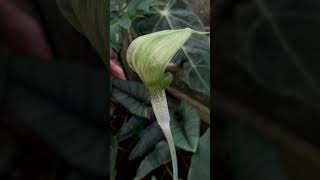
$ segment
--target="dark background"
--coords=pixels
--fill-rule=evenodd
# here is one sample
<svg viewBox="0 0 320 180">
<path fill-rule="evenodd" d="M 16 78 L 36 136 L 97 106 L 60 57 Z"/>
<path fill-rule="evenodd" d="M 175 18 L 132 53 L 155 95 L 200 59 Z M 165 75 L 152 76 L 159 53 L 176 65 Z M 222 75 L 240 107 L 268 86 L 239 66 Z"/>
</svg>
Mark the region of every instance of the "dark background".
<svg viewBox="0 0 320 180">
<path fill-rule="evenodd" d="M 97 54 L 85 37 L 78 33 L 65 19 L 57 8 L 56 1 L 28 0 L 0 0 L 0 7 L 0 137 L 0 179 L 6 180 L 31 179 L 35 180 L 46 179 L 66 179 L 70 180 L 93 179 L 106 179 L 106 172 L 108 159 L 107 136 L 107 88 L 106 83 L 108 79 L 104 64 L 99 58 Z"/>
<path fill-rule="evenodd" d="M 319 119 L 320 115 L 319 106 L 319 87 L 320 73 L 318 34 L 320 25 L 318 21 L 319 5 L 317 1 L 305 1 L 287 0 L 283 1 L 243 0 L 217 0 L 213 11 L 215 38 L 213 44 L 213 67 L 212 71 L 213 83 L 213 129 L 213 151 L 214 161 L 212 166 L 214 179 L 268 180 L 285 179 L 303 180 L 302 179 L 316 180 L 320 178 L 319 153 Z"/>
</svg>

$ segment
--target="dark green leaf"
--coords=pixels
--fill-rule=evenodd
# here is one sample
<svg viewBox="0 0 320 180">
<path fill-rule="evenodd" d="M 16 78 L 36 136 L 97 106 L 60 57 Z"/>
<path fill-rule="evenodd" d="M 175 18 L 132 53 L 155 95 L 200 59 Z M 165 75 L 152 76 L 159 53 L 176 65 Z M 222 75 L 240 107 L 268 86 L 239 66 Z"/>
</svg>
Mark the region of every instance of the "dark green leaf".
<svg viewBox="0 0 320 180">
<path fill-rule="evenodd" d="M 119 132 L 117 136 L 118 137 L 118 141 L 120 141 L 120 142 L 130 137 L 135 134 L 136 135 L 137 135 L 141 132 L 143 128 L 146 123 L 146 120 L 138 117 L 136 116 L 132 116 L 128 121 L 124 123 Z"/>
<path fill-rule="evenodd" d="M 139 180 L 146 176 L 148 174 L 153 170 L 168 162 L 170 162 L 170 152 L 169 147 L 166 141 L 164 140 L 158 143 L 153 151 L 144 158 L 140 164 L 138 169 L 137 172 L 136 176 L 134 180 Z"/>
<path fill-rule="evenodd" d="M 150 151 L 158 142 L 164 138 L 163 132 L 161 130 L 157 122 L 155 121 L 141 133 L 139 142 L 137 144 L 131 152 L 129 156 L 129 159 L 132 160 L 141 156 Z"/>
<path fill-rule="evenodd" d="M 109 43 L 108 36 L 108 23 L 109 25 L 108 19 L 109 15 L 108 0 L 57 0 L 57 4 L 64 15 L 75 28 L 85 36 L 86 36 L 92 45 L 98 52 L 104 62 L 108 59 L 108 52 L 109 48 L 108 47 Z"/>
<path fill-rule="evenodd" d="M 131 20 L 129 16 L 125 14 L 126 15 L 124 15 L 117 20 L 117 23 L 122 27 L 127 30 L 129 30 L 129 29 L 131 25 Z"/>
<path fill-rule="evenodd" d="M 145 12 L 149 12 L 151 7 L 155 7 L 155 6 L 159 5 L 159 1 L 157 0 L 130 0 L 129 4 L 128 5 L 127 11 L 130 16 L 134 16 L 137 15 L 138 12 L 145 13 Z"/>
<path fill-rule="evenodd" d="M 148 101 L 149 103 L 149 98 L 147 93 L 143 85 L 140 83 L 133 81 L 113 80 L 112 81 L 112 97 L 118 102 L 126 108 L 132 113 L 140 117 L 148 118 L 148 113 L 150 109 L 150 106 L 147 105 Z"/>
<path fill-rule="evenodd" d="M 184 150 L 192 152 L 196 152 L 198 145 L 200 133 L 200 118 L 196 109 L 191 105 L 185 101 L 182 101 L 179 108 L 182 114 L 182 121 L 178 122 L 174 116 L 171 116 L 171 118 L 170 125 L 174 140 L 176 146 Z"/>
<path fill-rule="evenodd" d="M 210 174 L 211 170 L 210 167 L 210 127 L 202 136 L 199 143 L 199 147 L 197 151 L 192 157 L 192 159 L 190 169 L 188 175 L 188 180 L 199 180 L 197 179 L 206 180 L 210 180 Z"/>
<path fill-rule="evenodd" d="M 162 10 L 140 19 L 134 26 L 136 31 L 140 35 L 167 29 L 179 29 L 189 27 L 196 30 L 201 31 L 206 31 L 200 19 L 192 10 L 189 4 L 185 1 L 179 0 L 175 0 L 172 5 L 165 6 L 161 7 Z M 193 35 L 183 47 L 181 48 L 180 55 L 175 58 L 182 58 L 188 60 L 188 65 L 184 67 L 184 71 L 185 77 L 184 81 L 193 89 L 197 91 L 202 92 L 208 95 L 210 94 L 210 52 L 209 41 L 207 37 L 203 36 Z"/>
<path fill-rule="evenodd" d="M 119 51 L 121 47 L 122 44 L 121 39 L 121 33 L 122 29 L 120 25 L 118 23 L 114 23 L 110 25 L 110 44 L 111 48 L 116 49 L 114 50 Z"/>
</svg>

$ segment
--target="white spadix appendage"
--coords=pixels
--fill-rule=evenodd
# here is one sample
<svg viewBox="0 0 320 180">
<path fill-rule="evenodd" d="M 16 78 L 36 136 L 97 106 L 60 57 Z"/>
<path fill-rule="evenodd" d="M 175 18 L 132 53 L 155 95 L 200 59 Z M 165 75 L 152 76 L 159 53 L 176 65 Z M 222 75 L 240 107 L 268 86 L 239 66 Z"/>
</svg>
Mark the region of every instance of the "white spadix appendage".
<svg viewBox="0 0 320 180">
<path fill-rule="evenodd" d="M 174 180 L 178 180 L 178 172 L 177 159 L 174 141 L 173 138 L 170 127 L 170 116 L 168 108 L 165 90 L 159 90 L 159 91 L 155 93 L 150 96 L 150 100 L 158 123 L 164 134 L 167 140 L 169 147 L 172 161 L 173 173 Z"/>
</svg>

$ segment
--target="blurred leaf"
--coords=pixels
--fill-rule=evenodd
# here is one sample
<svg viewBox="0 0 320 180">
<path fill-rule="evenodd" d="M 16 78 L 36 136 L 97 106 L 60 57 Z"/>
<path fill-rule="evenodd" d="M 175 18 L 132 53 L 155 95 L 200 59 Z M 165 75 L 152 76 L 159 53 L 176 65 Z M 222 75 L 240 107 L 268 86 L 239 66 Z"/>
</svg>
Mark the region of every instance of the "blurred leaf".
<svg viewBox="0 0 320 180">
<path fill-rule="evenodd" d="M 174 142 L 176 146 L 184 150 L 192 152 L 196 152 L 197 149 L 200 136 L 200 118 L 196 109 L 191 105 L 185 101 L 182 101 L 179 107 L 180 110 L 182 114 L 182 121 L 178 122 L 174 116 L 171 116 L 171 120 L 170 123 L 171 129 L 173 136 Z"/>
<path fill-rule="evenodd" d="M 126 15 L 121 16 L 117 21 L 118 24 L 122 27 L 127 30 L 129 30 L 129 29 L 131 25 L 131 20 L 129 16 L 125 14 Z"/>
<path fill-rule="evenodd" d="M 155 7 L 155 6 L 159 5 L 159 1 L 157 0 L 130 0 L 130 2 L 128 4 L 127 11 L 129 15 L 133 18 L 138 15 L 139 11 L 140 13 L 145 12 L 149 12 L 151 7 Z"/>
<path fill-rule="evenodd" d="M 7 68 L 8 82 L 6 85 L 6 95 L 5 100 L 8 113 L 11 116 L 10 123 L 16 127 L 23 126 L 27 130 L 40 137 L 43 141 L 49 145 L 73 166 L 98 176 L 107 176 L 106 166 L 107 154 L 106 144 L 104 134 L 107 128 L 105 122 L 106 110 L 105 101 L 100 98 L 106 96 L 106 73 L 100 69 L 92 69 L 85 65 L 63 63 L 62 61 L 48 61 L 28 59 L 17 60 L 15 59 L 9 59 Z"/>
<path fill-rule="evenodd" d="M 194 155 L 193 153 L 190 169 L 188 175 L 188 180 L 199 180 L 197 179 L 206 180 L 210 180 L 210 175 L 211 171 L 210 166 L 210 127 L 202 136 L 200 140 L 199 147 L 196 153 Z"/>
<path fill-rule="evenodd" d="M 149 97 L 143 85 L 140 83 L 133 81 L 116 80 L 112 80 L 112 91 L 111 93 L 113 98 L 122 105 L 135 115 L 140 116 L 138 117 L 148 118 L 148 113 L 150 109 L 150 108 L 147 104 L 149 101 Z"/>
<path fill-rule="evenodd" d="M 121 33 L 122 29 L 120 25 L 116 22 L 110 25 L 110 44 L 111 48 L 116 49 L 114 50 L 119 51 L 122 45 L 121 38 Z"/>
<path fill-rule="evenodd" d="M 169 147 L 166 141 L 163 140 L 158 143 L 153 151 L 150 153 L 143 159 L 138 168 L 136 176 L 134 179 L 135 180 L 139 180 L 146 176 L 147 175 L 153 170 L 170 161 L 170 154 Z"/>
<path fill-rule="evenodd" d="M 109 48 L 108 47 L 109 43 L 108 36 L 109 29 L 108 25 L 109 23 L 108 19 L 109 15 L 108 0 L 56 0 L 59 7 L 63 14 L 74 27 L 81 33 L 86 36 L 92 45 L 98 52 L 104 63 L 108 58 L 108 52 Z"/>
<path fill-rule="evenodd" d="M 158 179 L 154 176 L 152 176 L 151 180 L 156 180 Z"/>
<path fill-rule="evenodd" d="M 235 180 L 286 180 L 288 179 L 285 173 L 285 169 L 282 167 L 282 163 L 279 156 L 278 151 L 275 146 L 267 141 L 257 134 L 254 130 L 244 126 L 234 121 L 232 123 L 228 122 L 227 127 L 224 131 L 225 133 L 225 142 L 229 152 L 228 156 L 229 162 L 228 162 L 231 166 L 233 176 Z"/>
<path fill-rule="evenodd" d="M 163 30 L 168 29 L 179 29 L 189 27 L 195 30 L 200 31 L 206 31 L 200 19 L 192 10 L 189 4 L 185 1 L 177 0 L 172 2 L 174 3 L 161 8 L 163 10 L 151 14 L 146 16 L 145 18 L 141 18 L 138 22 L 133 25 L 137 33 L 141 35 L 149 33 Z M 210 54 L 209 39 L 204 36 L 193 35 L 188 41 L 181 49 L 180 53 L 175 58 L 180 58 L 188 60 L 188 64 L 184 68 L 184 73 L 185 77 L 184 81 L 193 89 L 200 92 L 210 95 Z"/>
<path fill-rule="evenodd" d="M 110 178 L 111 180 L 115 180 L 116 176 L 116 167 L 118 148 L 118 143 L 115 137 L 113 136 L 111 136 L 110 151 Z"/>
<path fill-rule="evenodd" d="M 163 132 L 161 130 L 157 122 L 155 120 L 151 125 L 144 129 L 142 133 L 140 135 L 140 139 L 137 144 L 131 152 L 129 156 L 129 160 L 132 160 L 142 156 L 143 155 L 151 150 L 158 142 L 164 138 Z"/>
<path fill-rule="evenodd" d="M 319 48 L 318 43 L 320 40 L 319 36 L 320 28 L 319 14 L 320 2 L 308 0 L 302 2 L 289 0 L 284 3 L 275 3 L 274 1 L 256 0 L 257 10 L 260 14 L 251 22 L 245 27 L 241 27 L 241 43 L 243 58 L 242 56 L 240 64 L 252 74 L 253 78 L 264 87 L 269 89 L 278 94 L 285 96 L 294 96 L 308 103 L 319 105 L 320 93 L 320 64 L 318 60 L 320 57 L 318 51 Z"/>
<path fill-rule="evenodd" d="M 143 128 L 146 123 L 146 120 L 138 117 L 136 116 L 132 116 L 128 121 L 124 123 L 119 132 L 117 136 L 118 137 L 118 141 L 120 142 L 130 137 L 135 134 L 137 135 L 141 132 Z"/>
</svg>

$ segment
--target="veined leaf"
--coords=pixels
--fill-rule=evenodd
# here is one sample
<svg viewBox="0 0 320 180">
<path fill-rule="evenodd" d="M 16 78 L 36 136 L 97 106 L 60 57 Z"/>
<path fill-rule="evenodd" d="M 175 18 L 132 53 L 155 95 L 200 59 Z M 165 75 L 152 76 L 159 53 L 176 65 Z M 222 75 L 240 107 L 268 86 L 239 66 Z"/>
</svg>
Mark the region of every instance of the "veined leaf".
<svg viewBox="0 0 320 180">
<path fill-rule="evenodd" d="M 132 81 L 114 80 L 112 80 L 112 91 L 111 93 L 113 98 L 114 98 L 122 105 L 126 108 L 132 113 L 140 117 L 148 118 L 148 113 L 151 108 L 147 105 L 149 98 L 147 93 L 143 85 L 140 83 Z"/>
<path fill-rule="evenodd" d="M 164 138 L 163 132 L 161 130 L 157 122 L 153 122 L 152 124 L 145 129 L 144 130 L 141 134 L 140 137 L 140 139 L 137 144 L 131 152 L 129 156 L 129 160 L 132 160 L 137 158 L 140 157 L 148 152 L 149 151 L 153 149 L 156 144 Z"/>
<path fill-rule="evenodd" d="M 123 140 L 128 138 L 135 134 L 138 135 L 143 128 L 146 123 L 146 120 L 142 118 L 136 116 L 132 116 L 128 121 L 124 123 L 119 132 L 117 136 L 119 141 L 123 141 Z"/>
<path fill-rule="evenodd" d="M 60 9 L 64 15 L 73 26 L 81 33 L 86 36 L 92 45 L 98 52 L 100 56 L 104 62 L 108 59 L 108 53 L 109 49 L 108 47 L 109 43 L 108 36 L 108 19 L 109 15 L 108 10 L 108 0 L 56 0 L 58 5 Z"/>
<path fill-rule="evenodd" d="M 198 31 L 206 31 L 199 17 L 195 15 L 189 5 L 186 1 L 179 0 L 175 0 L 165 6 L 161 7 L 162 9 L 149 15 L 144 18 L 142 18 L 136 23 L 134 25 L 136 32 L 140 34 L 144 34 L 148 33 L 155 32 L 167 29 L 179 29 L 188 27 Z M 184 69 L 185 77 L 184 81 L 193 89 L 197 91 L 202 92 L 208 95 L 210 94 L 210 47 L 208 38 L 204 36 L 193 35 L 186 43 L 182 48 L 179 54 L 181 56 L 176 56 L 176 58 L 182 58 L 188 60 L 188 65 Z"/>
<path fill-rule="evenodd" d="M 200 118 L 198 114 L 196 109 L 191 105 L 184 101 L 182 101 L 179 108 L 181 112 L 183 117 L 181 122 L 178 122 L 174 116 L 171 116 L 171 118 L 170 125 L 173 136 L 174 142 L 176 146 L 184 150 L 192 152 L 196 152 L 198 146 L 200 135 Z"/>
<path fill-rule="evenodd" d="M 148 174 L 153 170 L 170 161 L 170 154 L 169 147 L 166 141 L 163 140 L 158 143 L 153 151 L 144 158 L 140 164 L 135 178 L 133 179 L 135 180 L 139 180 L 146 176 Z"/>
</svg>

